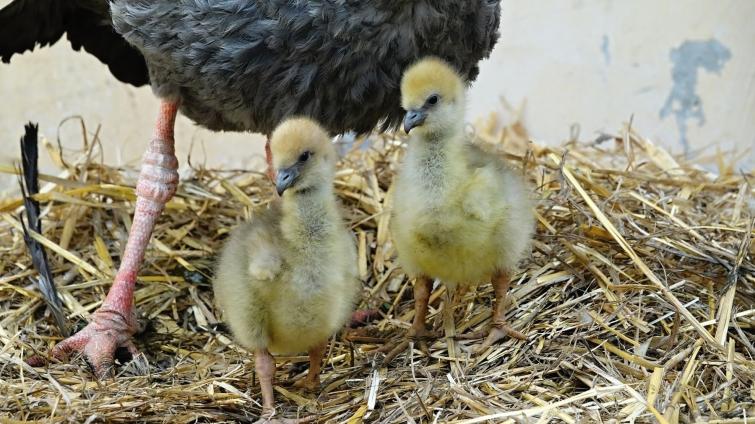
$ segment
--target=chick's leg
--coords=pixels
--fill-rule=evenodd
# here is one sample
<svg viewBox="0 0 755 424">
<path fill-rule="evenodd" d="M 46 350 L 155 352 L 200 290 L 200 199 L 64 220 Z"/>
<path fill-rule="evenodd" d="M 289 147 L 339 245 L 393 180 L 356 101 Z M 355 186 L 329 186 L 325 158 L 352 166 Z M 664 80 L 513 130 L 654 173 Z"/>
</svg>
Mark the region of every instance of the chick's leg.
<svg viewBox="0 0 755 424">
<path fill-rule="evenodd" d="M 273 384 L 276 367 L 274 358 L 267 349 L 259 349 L 255 351 L 255 368 L 261 391 L 263 407 L 261 418 L 255 423 L 276 424 L 294 424 L 312 422 L 314 417 L 308 417 L 296 419 L 280 418 L 275 417 L 276 413 L 275 409 Z"/>
<path fill-rule="evenodd" d="M 405 350 L 409 344 L 409 340 L 415 340 L 419 341 L 421 350 L 427 353 L 427 347 L 426 343 L 427 339 L 434 337 L 432 333 L 426 329 L 425 323 L 428 311 L 428 305 L 432 287 L 432 279 L 425 276 L 421 276 L 416 279 L 413 287 L 415 306 L 415 312 L 413 322 L 407 334 L 407 339 L 395 346 L 389 346 L 392 348 L 383 360 L 385 364 L 389 363 L 399 354 Z"/>
<path fill-rule="evenodd" d="M 495 302 L 493 307 L 492 320 L 492 325 L 487 337 L 477 352 L 483 352 L 489 348 L 493 344 L 507 336 L 522 340 L 526 340 L 526 336 L 520 332 L 512 328 L 505 323 L 504 315 L 505 299 L 510 286 L 510 278 L 508 272 L 500 272 L 494 277 L 492 282 L 495 294 Z"/>
<path fill-rule="evenodd" d="M 427 329 L 425 324 L 428 312 L 428 305 L 432 287 L 432 280 L 424 275 L 416 279 L 413 289 L 415 304 L 415 313 L 412 325 L 409 331 L 408 336 L 411 338 L 423 341 L 425 339 L 431 334 Z"/>
<path fill-rule="evenodd" d="M 52 354 L 56 359 L 64 359 L 74 352 L 82 353 L 93 368 L 96 375 L 101 378 L 109 374 L 112 367 L 114 353 L 119 346 L 128 349 L 132 355 L 138 353 L 130 337 L 137 331 L 137 322 L 134 310 L 133 294 L 137 275 L 156 220 L 163 210 L 165 205 L 175 192 L 178 180 L 177 161 L 174 150 L 174 125 L 179 102 L 162 100 L 155 131 L 155 137 L 151 142 L 144 157 L 136 189 L 137 199 L 133 221 L 126 246 L 119 269 L 106 298 L 99 309 L 93 313 L 91 322 L 78 333 L 62 341 L 53 349 Z"/>
<path fill-rule="evenodd" d="M 313 347 L 308 350 L 310 366 L 306 377 L 298 381 L 294 385 L 295 387 L 303 389 L 306 391 L 313 392 L 317 391 L 320 387 L 320 374 L 322 362 L 327 345 L 327 340 Z"/>
<path fill-rule="evenodd" d="M 263 404 L 263 409 L 262 418 L 269 419 L 275 415 L 274 401 L 273 384 L 275 372 L 275 362 L 273 357 L 267 349 L 260 349 L 255 351 L 255 368 L 260 385 Z"/>
</svg>

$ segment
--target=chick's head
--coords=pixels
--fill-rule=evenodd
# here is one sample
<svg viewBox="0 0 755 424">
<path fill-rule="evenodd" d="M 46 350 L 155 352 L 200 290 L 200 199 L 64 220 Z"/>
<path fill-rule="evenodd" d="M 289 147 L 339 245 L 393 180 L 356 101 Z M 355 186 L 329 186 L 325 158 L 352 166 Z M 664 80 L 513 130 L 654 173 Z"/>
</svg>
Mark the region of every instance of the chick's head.
<svg viewBox="0 0 755 424">
<path fill-rule="evenodd" d="M 301 193 L 312 189 L 329 186 L 332 182 L 335 170 L 336 154 L 335 150 L 326 131 L 317 123 L 309 118 L 291 118 L 280 124 L 274 131 L 270 140 L 273 166 L 276 172 L 276 188 L 280 196 L 286 193 Z"/>
<path fill-rule="evenodd" d="M 404 74 L 401 84 L 402 106 L 407 112 L 404 121 L 404 130 L 408 133 L 413 130 L 421 134 L 443 134 L 463 124 L 465 103 L 464 95 L 465 83 L 459 75 L 449 64 L 438 58 L 430 57 L 421 60 L 410 67 Z"/>
</svg>

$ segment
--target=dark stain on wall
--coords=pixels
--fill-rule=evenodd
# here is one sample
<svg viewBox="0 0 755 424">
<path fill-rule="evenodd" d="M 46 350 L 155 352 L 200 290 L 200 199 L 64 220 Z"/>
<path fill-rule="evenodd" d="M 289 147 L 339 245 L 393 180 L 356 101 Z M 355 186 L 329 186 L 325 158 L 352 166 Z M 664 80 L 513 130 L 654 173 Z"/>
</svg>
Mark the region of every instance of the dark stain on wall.
<svg viewBox="0 0 755 424">
<path fill-rule="evenodd" d="M 697 93 L 698 74 L 700 69 L 713 73 L 719 74 L 725 64 L 732 56 L 731 50 L 717 40 L 712 39 L 703 41 L 685 41 L 678 47 L 670 50 L 670 58 L 673 64 L 672 71 L 673 85 L 665 103 L 660 112 L 660 117 L 664 118 L 670 115 L 674 116 L 680 135 L 680 141 L 687 155 L 689 148 L 687 136 L 687 121 L 691 119 L 697 119 L 699 127 L 705 123 L 705 118 L 702 99 Z"/>
</svg>

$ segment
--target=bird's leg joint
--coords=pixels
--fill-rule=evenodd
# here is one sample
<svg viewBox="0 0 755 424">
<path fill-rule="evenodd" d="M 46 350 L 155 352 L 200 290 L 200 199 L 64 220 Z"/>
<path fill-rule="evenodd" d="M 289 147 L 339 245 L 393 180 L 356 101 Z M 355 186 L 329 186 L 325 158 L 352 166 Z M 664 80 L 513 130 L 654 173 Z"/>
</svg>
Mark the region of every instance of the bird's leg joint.
<svg viewBox="0 0 755 424">
<path fill-rule="evenodd" d="M 109 306 L 106 301 L 98 310 L 93 313 L 92 325 L 95 332 L 102 333 L 107 333 L 114 337 L 124 338 L 128 339 L 131 335 L 135 334 L 138 328 L 136 316 L 133 310 L 125 313 L 118 308 Z"/>
<path fill-rule="evenodd" d="M 139 198 L 146 200 L 144 205 L 145 212 L 150 212 L 154 214 L 159 214 L 167 202 L 172 198 L 176 191 L 178 182 L 178 162 L 174 152 L 173 140 L 164 140 L 157 138 L 151 142 L 144 156 L 140 174 L 136 189 L 136 193 Z"/>
</svg>

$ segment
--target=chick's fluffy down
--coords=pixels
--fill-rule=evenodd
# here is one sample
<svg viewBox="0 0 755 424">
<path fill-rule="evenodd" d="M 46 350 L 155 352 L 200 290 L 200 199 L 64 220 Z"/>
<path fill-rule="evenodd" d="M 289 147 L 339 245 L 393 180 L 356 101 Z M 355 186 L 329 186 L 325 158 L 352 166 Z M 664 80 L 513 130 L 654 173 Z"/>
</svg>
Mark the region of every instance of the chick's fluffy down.
<svg viewBox="0 0 755 424">
<path fill-rule="evenodd" d="M 355 268 L 356 256 L 353 239 L 340 222 L 323 242 L 302 244 L 286 240 L 280 229 L 280 208 L 277 204 L 256 215 L 254 219 L 236 229 L 222 251 L 214 280 L 214 287 L 217 303 L 223 308 L 225 320 L 240 344 L 251 350 L 265 348 L 274 353 L 285 354 L 304 352 L 313 346 L 326 340 L 343 326 L 350 316 L 360 287 Z"/>
<path fill-rule="evenodd" d="M 521 177 L 504 165 L 503 161 L 471 143 L 464 144 L 444 165 L 438 165 L 440 175 L 427 175 L 427 167 L 419 164 L 424 161 L 409 151 L 397 183 L 392 222 L 392 232 L 402 265 L 410 275 L 425 275 L 443 280 L 447 284 L 473 285 L 488 281 L 496 271 L 512 271 L 527 250 L 534 229 L 533 202 L 528 189 Z"/>
</svg>

